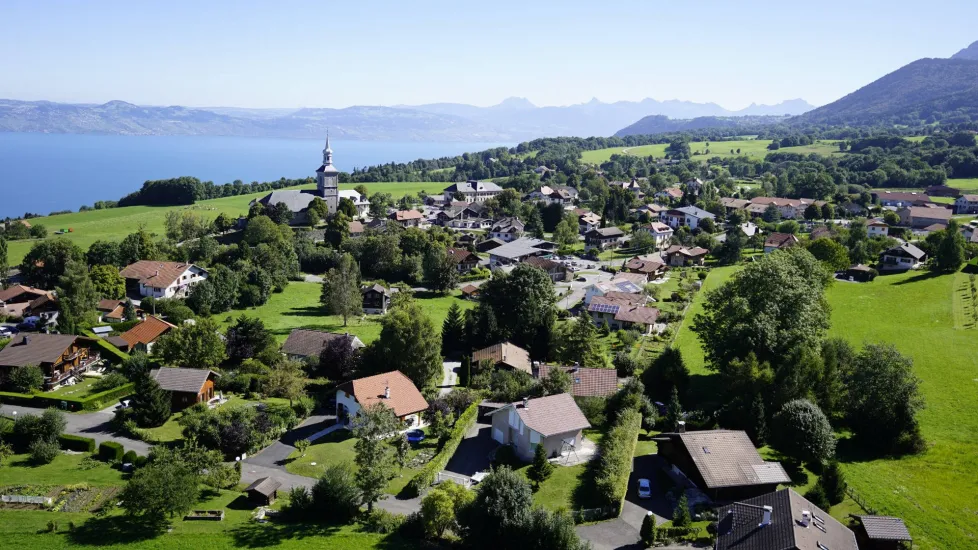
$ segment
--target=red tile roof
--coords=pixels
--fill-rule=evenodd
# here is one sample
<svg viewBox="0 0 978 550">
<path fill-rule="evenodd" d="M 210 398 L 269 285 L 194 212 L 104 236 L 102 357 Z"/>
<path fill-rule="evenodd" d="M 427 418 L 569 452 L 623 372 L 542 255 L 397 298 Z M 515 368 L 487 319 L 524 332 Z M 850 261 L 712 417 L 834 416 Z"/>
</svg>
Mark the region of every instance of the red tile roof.
<svg viewBox="0 0 978 550">
<path fill-rule="evenodd" d="M 129 345 L 130 347 L 134 347 L 138 344 L 146 345 L 154 342 L 161 336 L 170 330 L 177 327 L 169 323 L 151 315 L 142 322 L 136 325 L 126 332 L 120 335 Z"/>
<path fill-rule="evenodd" d="M 377 403 L 381 403 L 391 408 L 397 417 L 401 417 L 423 411 L 428 408 L 428 404 L 421 393 L 409 378 L 399 371 L 393 371 L 372 376 L 353 380 L 338 385 L 338 389 L 352 395 L 362 407 L 368 407 Z M 385 396 L 389 389 L 389 397 Z"/>
<path fill-rule="evenodd" d="M 616 392 L 618 388 L 617 372 L 613 369 L 603 369 L 576 367 L 542 365 L 538 368 L 537 379 L 544 379 L 553 368 L 562 370 L 570 375 L 572 383 L 570 392 L 577 397 L 601 397 L 610 395 Z"/>
<path fill-rule="evenodd" d="M 166 262 L 150 260 L 139 260 L 120 271 L 120 275 L 128 279 L 137 279 L 140 283 L 153 288 L 166 288 L 176 282 L 181 275 L 193 266 L 193 264 L 181 262 Z"/>
</svg>

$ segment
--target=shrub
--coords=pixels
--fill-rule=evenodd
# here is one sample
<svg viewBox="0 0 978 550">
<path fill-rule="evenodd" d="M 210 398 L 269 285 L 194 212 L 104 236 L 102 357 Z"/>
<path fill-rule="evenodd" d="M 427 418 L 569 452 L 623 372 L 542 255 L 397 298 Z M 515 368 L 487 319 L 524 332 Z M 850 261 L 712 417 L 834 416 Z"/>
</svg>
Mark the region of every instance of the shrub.
<svg viewBox="0 0 978 550">
<path fill-rule="evenodd" d="M 640 538 L 642 543 L 646 548 L 650 548 L 653 546 L 656 539 L 656 521 L 655 516 L 652 512 L 648 512 L 643 520 L 640 532 Z"/>
<path fill-rule="evenodd" d="M 98 448 L 98 457 L 104 461 L 111 462 L 119 462 L 123 459 L 124 453 L 124 449 L 122 445 L 118 443 L 110 441 L 106 441 L 101 443 Z"/>
<path fill-rule="evenodd" d="M 121 461 L 125 464 L 135 464 L 137 458 L 137 454 L 132 450 L 130 450 L 125 452 Z"/>
<path fill-rule="evenodd" d="M 31 459 L 35 464 L 49 464 L 57 457 L 60 452 L 59 445 L 52 441 L 43 439 L 39 439 L 32 442 L 29 447 Z"/>
<path fill-rule="evenodd" d="M 831 506 L 824 489 L 820 483 L 816 483 L 804 496 L 811 503 L 823 510 L 828 511 Z"/>
<path fill-rule="evenodd" d="M 582 412 L 592 426 L 604 426 L 606 421 L 606 398 L 602 397 L 574 397 L 575 401 Z"/>
<path fill-rule="evenodd" d="M 804 399 L 787 402 L 773 419 L 772 440 L 775 447 L 788 455 L 805 461 L 818 462 L 831 458 L 835 452 L 835 436 L 828 420 L 818 406 Z"/>
<path fill-rule="evenodd" d="M 9 376 L 8 384 L 14 391 L 26 394 L 31 393 L 40 389 L 43 383 L 44 373 L 38 366 L 32 365 L 27 365 L 13 369 Z"/>
<path fill-rule="evenodd" d="M 311 494 L 305 486 L 296 486 L 291 489 L 288 496 L 288 502 L 283 506 L 282 510 L 288 520 L 298 521 L 306 519 L 310 516 L 313 509 L 313 502 Z"/>
<path fill-rule="evenodd" d="M 449 461 L 454 454 L 465 435 L 475 423 L 478 415 L 478 403 L 474 402 L 458 417 L 450 434 L 435 457 L 424 466 L 409 482 L 405 488 L 406 494 L 417 496 L 425 489 L 434 483 L 437 473 L 445 469 Z"/>
<path fill-rule="evenodd" d="M 312 498 L 315 512 L 322 515 L 323 520 L 347 524 L 355 517 L 359 509 L 361 499 L 359 490 L 351 464 L 347 463 L 338 463 L 328 466 L 320 478 L 312 488 Z"/>
<path fill-rule="evenodd" d="M 535 449 L 533 461 L 526 474 L 529 479 L 534 482 L 537 487 L 549 478 L 554 469 L 554 465 L 549 462 L 545 449 L 543 444 L 538 444 Z"/>
<path fill-rule="evenodd" d="M 48 409 L 40 416 L 26 414 L 16 419 L 13 428 L 13 435 L 20 440 L 22 445 L 38 440 L 43 440 L 51 442 L 57 442 L 64 429 L 66 422 L 62 412 L 52 409 Z"/>
<path fill-rule="evenodd" d="M 128 383 L 128 380 L 122 374 L 113 372 L 99 378 L 92 384 L 91 389 L 92 393 L 100 393 L 108 391 L 124 385 Z"/>
<path fill-rule="evenodd" d="M 402 515 L 393 513 L 379 508 L 376 508 L 363 518 L 363 529 L 368 532 L 386 535 L 399 531 L 405 523 L 406 517 Z"/>
<path fill-rule="evenodd" d="M 678 501 L 673 513 L 672 522 L 672 526 L 675 527 L 686 528 L 691 526 L 692 520 L 689 509 L 688 500 L 684 491 Z"/>
<path fill-rule="evenodd" d="M 595 476 L 595 487 L 603 506 L 612 506 L 619 510 L 627 491 L 635 448 L 641 427 L 641 415 L 637 410 L 627 409 L 620 413 L 615 423 L 601 440 L 600 451 L 597 461 Z"/>
<path fill-rule="evenodd" d="M 96 443 L 94 439 L 68 434 L 63 434 L 58 437 L 59 444 L 62 449 L 83 452 L 94 453 L 96 450 Z"/>
</svg>

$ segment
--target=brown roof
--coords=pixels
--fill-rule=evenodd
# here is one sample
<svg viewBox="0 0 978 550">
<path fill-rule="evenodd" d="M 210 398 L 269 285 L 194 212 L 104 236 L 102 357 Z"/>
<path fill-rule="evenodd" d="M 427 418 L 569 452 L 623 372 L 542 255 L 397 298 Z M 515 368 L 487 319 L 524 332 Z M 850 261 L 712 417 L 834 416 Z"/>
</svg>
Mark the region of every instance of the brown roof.
<svg viewBox="0 0 978 550">
<path fill-rule="evenodd" d="M 654 273 L 661 269 L 665 265 L 662 261 L 656 260 L 641 259 L 636 257 L 631 259 L 625 264 L 625 268 L 634 271 L 642 273 Z"/>
<path fill-rule="evenodd" d="M 673 198 L 682 198 L 683 194 L 682 190 L 679 188 L 672 187 L 666 188 L 660 192 L 668 195 Z"/>
<path fill-rule="evenodd" d="M 570 392 L 576 397 L 608 396 L 616 392 L 618 388 L 617 372 L 613 369 L 607 369 L 576 367 L 540 365 L 537 372 L 537 378 L 542 379 L 548 375 L 551 369 L 559 369 L 569 373 L 572 383 Z"/>
<path fill-rule="evenodd" d="M 688 249 L 680 245 L 672 245 L 663 253 L 666 255 L 679 254 L 690 257 L 696 257 L 704 255 L 708 253 L 708 250 L 700 247 L 696 247 Z"/>
<path fill-rule="evenodd" d="M 923 228 L 922 230 L 930 232 L 943 231 L 948 227 L 944 224 L 936 223 Z"/>
<path fill-rule="evenodd" d="M 868 537 L 873 540 L 898 541 L 912 541 L 912 538 L 903 521 L 901 518 L 885 516 L 864 515 L 857 516 L 864 528 Z"/>
<path fill-rule="evenodd" d="M 790 478 L 778 462 L 765 462 L 759 454 L 745 432 L 736 430 L 705 430 L 668 435 L 674 439 L 678 440 L 686 449 L 708 488 L 714 489 L 718 488 L 764 484 L 790 483 Z"/>
<path fill-rule="evenodd" d="M 216 373 L 207 369 L 179 368 L 162 367 L 158 369 L 154 369 L 150 371 L 150 377 L 156 380 L 162 390 L 175 392 L 199 394 L 207 381 L 212 376 L 220 376 Z"/>
<path fill-rule="evenodd" d="M 474 285 L 470 284 L 461 288 L 461 292 L 466 295 L 472 295 L 478 292 L 479 288 Z"/>
<path fill-rule="evenodd" d="M 413 209 L 411 210 L 403 210 L 394 212 L 391 216 L 392 219 L 399 222 L 417 219 L 422 219 L 423 215 L 419 212 Z"/>
<path fill-rule="evenodd" d="M 638 323 L 648 325 L 654 324 L 658 318 L 659 310 L 655 308 L 637 305 L 629 305 L 621 308 L 615 316 L 616 320 L 625 322 Z"/>
<path fill-rule="evenodd" d="M 47 334 L 38 333 L 36 334 L 18 334 L 13 337 L 6 347 L 0 350 L 0 366 L 20 366 L 50 364 L 56 364 L 71 345 L 81 338 L 73 335 Z"/>
<path fill-rule="evenodd" d="M 364 233 L 364 226 L 362 222 L 355 220 L 349 222 L 349 233 L 351 234 Z"/>
<path fill-rule="evenodd" d="M 134 347 L 138 344 L 149 344 L 154 342 L 161 336 L 170 330 L 177 327 L 154 316 L 150 315 L 145 320 L 134 326 L 128 331 L 120 335 L 129 345 L 130 347 Z"/>
<path fill-rule="evenodd" d="M 352 347 L 363 347 L 363 343 L 356 337 L 351 335 L 304 329 L 294 329 L 289 335 L 282 347 L 283 352 L 290 355 L 298 355 L 308 357 L 318 357 L 329 342 L 335 339 L 350 338 Z"/>
<path fill-rule="evenodd" d="M 120 336 L 110 336 L 104 339 L 106 341 L 119 349 L 123 351 L 129 351 L 130 347 L 128 342 Z"/>
<path fill-rule="evenodd" d="M 428 409 L 428 404 L 421 393 L 409 378 L 399 371 L 392 371 L 372 376 L 353 380 L 340 384 L 338 388 L 353 396 L 362 407 L 368 407 L 377 403 L 381 403 L 391 408 L 397 417 L 401 417 Z M 390 398 L 385 397 L 385 392 L 389 389 Z"/>
<path fill-rule="evenodd" d="M 907 192 L 898 192 L 878 191 L 873 194 L 876 194 L 880 201 L 886 200 L 895 201 L 911 202 L 920 201 L 929 201 L 929 197 L 923 194 Z"/>
<path fill-rule="evenodd" d="M 619 321 L 652 325 L 657 319 L 660 311 L 656 308 L 644 306 L 644 298 L 629 294 L 613 292 L 613 296 L 593 296 L 588 307 L 588 312 L 609 313 L 614 314 L 614 319 Z"/>
<path fill-rule="evenodd" d="M 781 206 L 789 206 L 798 207 L 806 203 L 798 199 L 794 199 L 771 197 L 757 197 L 750 200 L 752 205 L 759 205 L 766 206 L 770 205 Z"/>
<path fill-rule="evenodd" d="M 267 497 L 272 495 L 281 487 L 281 483 L 268 477 L 264 477 L 257 480 L 250 485 L 245 490 L 245 492 L 255 491 Z"/>
<path fill-rule="evenodd" d="M 108 313 L 108 312 L 112 312 L 121 305 L 125 303 L 121 300 L 101 299 L 97 307 L 97 310 Z"/>
<path fill-rule="evenodd" d="M 471 262 L 479 262 L 479 257 L 466 249 L 454 248 L 451 247 L 447 249 L 447 257 L 457 264 Z"/>
<path fill-rule="evenodd" d="M 497 363 L 501 363 L 522 371 L 532 374 L 532 367 L 529 355 L 527 351 L 508 342 L 502 342 L 473 352 L 472 357 L 472 361 L 477 363 L 487 359 Z"/>
<path fill-rule="evenodd" d="M 524 260 L 524 263 L 541 269 L 545 271 L 549 271 L 558 268 L 564 268 L 563 264 L 541 257 L 532 256 Z"/>
<path fill-rule="evenodd" d="M 56 296 L 52 292 L 48 292 L 31 301 L 28 307 L 33 310 L 35 310 L 48 303 L 56 304 L 57 300 Z"/>
<path fill-rule="evenodd" d="M 6 302 L 22 296 L 24 294 L 29 294 L 35 297 L 43 296 L 49 294 L 48 291 L 24 285 L 13 285 L 5 289 L 0 289 L 0 302 Z"/>
<path fill-rule="evenodd" d="M 792 246 L 798 242 L 798 240 L 796 236 L 792 234 L 775 232 L 768 235 L 763 246 L 770 247 L 783 248 Z"/>
<path fill-rule="evenodd" d="M 126 267 L 120 271 L 120 275 L 128 279 L 137 279 L 140 283 L 153 288 L 165 288 L 176 282 L 181 275 L 193 266 L 193 264 L 181 262 L 169 262 L 149 260 L 140 260 Z"/>
<path fill-rule="evenodd" d="M 941 207 L 937 208 L 925 207 L 915 207 L 907 207 L 903 210 L 909 210 L 911 217 L 918 217 L 928 219 L 933 219 L 950 220 L 953 213 L 950 209 Z"/>
<path fill-rule="evenodd" d="M 490 414 L 495 414 L 513 407 L 526 426 L 545 437 L 577 431 L 592 427 L 578 407 L 571 394 L 564 393 L 528 400 L 525 407 L 523 402 L 513 403 L 499 409 Z"/>
<path fill-rule="evenodd" d="M 637 285 L 642 285 L 647 282 L 647 278 L 645 275 L 638 273 L 634 273 L 620 272 L 614 275 L 614 280 L 616 281 L 624 279 L 629 281 Z"/>
</svg>

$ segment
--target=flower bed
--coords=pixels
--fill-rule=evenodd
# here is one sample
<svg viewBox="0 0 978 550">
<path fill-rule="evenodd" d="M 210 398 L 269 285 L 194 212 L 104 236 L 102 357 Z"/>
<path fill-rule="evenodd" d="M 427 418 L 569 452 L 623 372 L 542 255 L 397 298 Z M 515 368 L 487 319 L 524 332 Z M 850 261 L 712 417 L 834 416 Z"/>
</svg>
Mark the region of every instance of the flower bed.
<svg viewBox="0 0 978 550">
<path fill-rule="evenodd" d="M 195 510 L 185 516 L 184 520 L 197 520 L 222 521 L 225 515 L 224 510 Z"/>
</svg>

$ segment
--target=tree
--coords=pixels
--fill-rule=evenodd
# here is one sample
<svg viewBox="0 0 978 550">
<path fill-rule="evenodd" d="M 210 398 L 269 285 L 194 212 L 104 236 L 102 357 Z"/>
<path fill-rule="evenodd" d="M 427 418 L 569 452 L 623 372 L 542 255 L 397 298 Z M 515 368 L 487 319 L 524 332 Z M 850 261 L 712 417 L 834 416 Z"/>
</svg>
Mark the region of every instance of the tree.
<svg viewBox="0 0 978 550">
<path fill-rule="evenodd" d="M 466 547 L 484 549 L 508 547 L 513 533 L 518 531 L 528 523 L 533 502 L 532 491 L 526 479 L 505 465 L 496 469 L 482 480 L 477 487 L 476 497 L 472 504 L 466 508 L 460 520 L 464 529 L 464 540 Z"/>
<path fill-rule="evenodd" d="M 125 297 L 125 279 L 119 274 L 119 270 L 115 267 L 110 265 L 98 265 L 91 268 L 90 276 L 93 285 L 98 296 L 107 299 L 121 299 Z"/>
<path fill-rule="evenodd" d="M 836 443 L 834 433 L 828 420 L 817 405 L 805 399 L 796 399 L 785 404 L 773 418 L 772 441 L 775 447 L 789 456 L 812 463 L 820 463 L 834 456 Z"/>
<path fill-rule="evenodd" d="M 73 261 L 84 264 L 85 256 L 82 250 L 71 241 L 63 237 L 59 237 L 35 243 L 25 257 L 20 266 L 21 272 L 27 283 L 40 288 L 50 288 L 55 287 L 64 273 L 68 263 Z"/>
<path fill-rule="evenodd" d="M 489 309 L 496 324 L 495 334 L 489 335 L 491 341 L 482 342 L 470 338 L 470 343 L 476 348 L 504 340 L 510 340 L 513 344 L 529 349 L 532 357 L 543 358 L 548 356 L 552 329 L 556 319 L 556 297 L 552 280 L 545 272 L 528 264 L 520 263 L 509 274 L 497 273 L 487 282 L 480 287 L 480 303 L 476 309 Z M 471 315 L 478 317 L 481 313 L 477 311 Z"/>
<path fill-rule="evenodd" d="M 883 215 L 883 219 L 886 224 L 890 226 L 896 226 L 901 224 L 901 220 L 899 214 L 891 210 L 884 210 Z"/>
<path fill-rule="evenodd" d="M 447 253 L 446 249 L 436 246 L 430 246 L 423 259 L 423 264 L 424 281 L 427 287 L 432 291 L 444 293 L 454 289 L 458 281 L 458 272 L 457 265 Z"/>
<path fill-rule="evenodd" d="M 823 237 L 811 242 L 808 246 L 808 250 L 813 256 L 824 264 L 829 270 L 834 272 L 846 270 L 850 266 L 849 259 L 849 252 L 844 246 L 831 239 Z"/>
<path fill-rule="evenodd" d="M 323 350 L 320 354 L 319 361 L 316 373 L 332 381 L 340 382 L 355 378 L 360 371 L 362 364 L 362 351 L 360 347 L 354 345 L 354 336 L 344 335 L 332 338 L 325 343 Z"/>
<path fill-rule="evenodd" d="M 0 440 L 0 466 L 1 468 L 12 455 L 13 457 L 14 451 L 13 446 L 9 443 L 2 440 Z"/>
<path fill-rule="evenodd" d="M 276 344 L 274 337 L 260 318 L 247 316 L 243 314 L 236 319 L 235 323 L 227 329 L 225 345 L 227 358 L 230 362 L 236 364 L 259 355 Z"/>
<path fill-rule="evenodd" d="M 343 327 L 347 326 L 348 317 L 362 314 L 362 296 L 360 290 L 360 271 L 352 255 L 348 253 L 341 257 L 336 267 L 331 269 L 326 275 L 323 282 L 320 301 L 330 314 L 343 316 Z"/>
<path fill-rule="evenodd" d="M 234 221 L 225 213 L 221 211 L 215 219 L 213 223 L 213 228 L 214 232 L 219 233 L 224 233 L 230 230 L 234 225 Z"/>
<path fill-rule="evenodd" d="M 135 422 L 141 427 L 146 428 L 162 426 L 169 418 L 171 413 L 171 396 L 169 392 L 162 390 L 156 381 L 146 373 L 135 380 L 134 393 L 130 401 L 130 405 Z"/>
<path fill-rule="evenodd" d="M 647 512 L 642 524 L 640 532 L 640 538 L 643 545 L 647 548 L 651 548 L 655 543 L 657 531 L 656 524 L 655 514 L 651 512 Z"/>
<path fill-rule="evenodd" d="M 464 348 L 464 320 L 461 309 L 454 300 L 449 309 L 441 330 L 442 345 L 441 349 L 443 355 L 447 357 L 453 356 Z"/>
<path fill-rule="evenodd" d="M 60 448 L 58 442 L 42 439 L 33 440 L 29 445 L 29 452 L 32 462 L 36 465 L 50 464 L 60 453 Z"/>
<path fill-rule="evenodd" d="M 692 520 L 689 509 L 688 500 L 684 491 L 678 501 L 673 513 L 672 524 L 673 527 L 688 527 L 692 524 Z"/>
<path fill-rule="evenodd" d="M 302 363 L 297 361 L 287 360 L 278 363 L 269 373 L 265 382 L 265 390 L 271 396 L 289 399 L 290 408 L 296 399 L 300 399 L 305 393 L 306 378 Z"/>
<path fill-rule="evenodd" d="M 469 506 L 475 497 L 475 492 L 448 480 L 429 491 L 422 501 L 421 508 L 421 516 L 425 529 L 426 534 L 430 537 L 439 538 L 449 529 L 456 530 L 458 525 L 457 519 L 462 511 Z"/>
<path fill-rule="evenodd" d="M 781 214 L 780 210 L 777 206 L 773 204 L 769 204 L 765 209 L 762 214 L 762 218 L 765 222 L 772 223 L 778 223 L 781 219 Z"/>
<path fill-rule="evenodd" d="M 724 265 L 733 265 L 739 262 L 741 258 L 743 250 L 747 243 L 747 237 L 739 227 L 737 226 L 727 232 L 726 240 L 717 250 L 715 255 L 720 263 Z"/>
<path fill-rule="evenodd" d="M 560 356 L 563 361 L 570 363 L 576 363 L 585 368 L 604 368 L 606 364 L 605 356 L 598 341 L 598 332 L 591 319 L 582 313 L 573 322 L 567 331 L 563 333 L 560 339 Z"/>
<path fill-rule="evenodd" d="M 154 356 L 159 356 L 165 363 L 184 367 L 206 369 L 215 369 L 226 357 L 226 350 L 217 325 L 210 319 L 198 319 L 195 324 L 183 325 L 171 330 L 158 339 L 153 349 Z"/>
<path fill-rule="evenodd" d="M 925 405 L 919 389 L 920 380 L 913 374 L 913 360 L 901 354 L 894 346 L 886 344 L 869 344 L 856 356 L 854 368 L 844 378 L 848 389 L 847 420 L 857 438 L 865 442 L 867 446 L 881 448 L 885 450 L 903 450 L 918 451 L 923 446 L 916 415 Z"/>
<path fill-rule="evenodd" d="M 64 332 L 74 332 L 78 323 L 94 321 L 95 310 L 99 302 L 99 296 L 89 275 L 87 266 L 83 262 L 72 260 L 68 262 L 56 288 L 60 313 L 59 325 Z"/>
<path fill-rule="evenodd" d="M 943 237 L 940 242 L 935 257 L 935 265 L 936 269 L 942 272 L 949 273 L 957 271 L 965 262 L 964 247 L 965 240 L 959 229 L 959 224 L 956 219 L 951 218 L 943 232 Z"/>
<path fill-rule="evenodd" d="M 28 394 L 40 390 L 43 383 L 44 374 L 41 368 L 35 365 L 25 365 L 25 366 L 13 368 L 9 374 L 8 384 L 13 391 Z"/>
<path fill-rule="evenodd" d="M 831 505 L 825 493 L 824 487 L 820 483 L 816 482 L 816 484 L 809 489 L 804 495 L 804 498 L 816 506 L 826 511 L 830 509 Z"/>
<path fill-rule="evenodd" d="M 125 321 L 133 321 L 137 320 L 137 311 L 132 301 L 132 300 L 127 299 L 124 306 L 123 317 Z"/>
<path fill-rule="evenodd" d="M 6 239 L 0 234 L 0 290 L 7 288 L 7 282 L 10 270 L 8 254 L 8 247 Z"/>
<path fill-rule="evenodd" d="M 119 245 L 119 265 L 128 265 L 140 260 L 159 260 L 163 258 L 158 246 L 153 242 L 150 234 L 141 227 L 137 232 L 128 235 L 123 239 Z"/>
<path fill-rule="evenodd" d="M 654 249 L 656 246 L 656 241 L 649 231 L 639 230 L 634 232 L 631 238 L 630 245 L 631 248 L 637 251 L 645 252 Z"/>
<path fill-rule="evenodd" d="M 569 216 L 563 218 L 557 225 L 553 233 L 553 240 L 562 248 L 567 248 L 577 243 L 579 230 L 577 223 Z"/>
<path fill-rule="evenodd" d="M 355 454 L 354 461 L 358 468 L 355 476 L 356 484 L 362 494 L 362 502 L 368 506 L 368 512 L 372 511 L 374 503 L 383 498 L 388 483 L 396 474 L 395 450 L 387 440 L 396 433 L 400 423 L 392 410 L 381 402 L 362 409 L 355 419 L 353 433 L 357 440 L 354 446 Z"/>
<path fill-rule="evenodd" d="M 680 426 L 679 422 L 684 419 L 683 410 L 679 398 L 678 389 L 674 386 L 673 386 L 670 399 L 667 405 L 665 417 L 666 427 L 673 431 L 678 431 Z"/>
<path fill-rule="evenodd" d="M 690 373 L 679 348 L 674 346 L 669 346 L 661 352 L 642 373 L 641 378 L 648 396 L 654 401 L 664 401 L 671 396 L 672 388 L 676 389 L 680 395 L 684 395 L 688 387 Z"/>
<path fill-rule="evenodd" d="M 315 512 L 321 515 L 321 520 L 343 524 L 349 523 L 358 513 L 361 500 L 361 495 L 357 483 L 357 476 L 348 462 L 339 462 L 328 465 L 323 473 L 312 489 L 311 493 Z"/>
<path fill-rule="evenodd" d="M 141 516 L 156 522 L 162 522 L 166 518 L 181 515 L 190 510 L 199 498 L 199 478 L 183 461 L 168 459 L 156 459 L 136 471 L 121 493 L 120 498 L 123 507 L 130 516 Z"/>
<path fill-rule="evenodd" d="M 527 478 L 533 482 L 538 489 L 541 484 L 549 478 L 554 469 L 554 465 L 549 462 L 543 443 L 536 445 L 534 452 L 534 459 L 527 471 Z M 552 372 L 560 369 L 553 369 Z"/>
<path fill-rule="evenodd" d="M 347 216 L 344 212 L 340 211 L 328 218 L 324 235 L 326 242 L 338 249 L 349 237 L 349 233 L 351 218 Z"/>
<path fill-rule="evenodd" d="M 539 210 L 535 208 L 531 211 L 525 226 L 525 231 L 532 236 L 536 238 L 544 239 L 544 224 Z"/>
<path fill-rule="evenodd" d="M 822 205 L 821 210 L 821 218 L 825 220 L 829 220 L 835 218 L 835 210 L 831 203 L 826 202 L 826 203 Z"/>
<path fill-rule="evenodd" d="M 296 450 L 300 452 L 300 456 L 305 456 L 306 452 L 310 445 L 310 441 L 307 439 L 300 439 L 295 442 L 295 446 Z"/>
<path fill-rule="evenodd" d="M 89 266 L 107 265 L 119 267 L 120 263 L 120 244 L 117 242 L 98 240 L 93 243 L 89 248 L 86 254 L 86 260 Z"/>
<path fill-rule="evenodd" d="M 791 234 L 793 235 L 798 233 L 800 229 L 800 225 L 796 221 L 792 220 L 787 220 L 778 224 L 777 231 L 781 233 Z"/>
<path fill-rule="evenodd" d="M 825 298 L 825 289 L 831 281 L 830 275 L 808 251 L 796 247 L 766 255 L 761 260 L 752 263 L 719 288 L 707 292 L 703 312 L 695 316 L 691 328 L 700 338 L 712 369 L 720 370 L 733 359 L 745 357 L 753 351 L 761 362 L 778 360 L 796 346 L 818 347 L 829 324 L 829 306 Z"/>
<path fill-rule="evenodd" d="M 447 412 L 440 410 L 435 410 L 431 416 L 431 420 L 429 428 L 429 433 L 431 437 L 440 442 L 447 439 L 451 434 L 454 422 L 454 417 L 451 412 Z"/>
<path fill-rule="evenodd" d="M 442 374 L 442 358 L 440 354 L 441 343 L 437 332 L 430 319 L 416 302 L 410 300 L 392 307 L 381 320 L 381 330 L 379 338 L 370 344 L 366 355 L 372 368 L 377 372 L 399 370 L 409 378 L 419 388 L 433 387 L 438 381 L 437 377 Z"/>
<path fill-rule="evenodd" d="M 821 211 L 820 207 L 813 203 L 810 203 L 804 211 L 804 218 L 810 221 L 814 220 L 819 219 L 821 215 Z"/>
<path fill-rule="evenodd" d="M 554 395 L 563 393 L 567 393 L 571 390 L 572 384 L 572 380 L 570 375 L 567 371 L 555 366 L 550 368 L 547 375 L 540 380 L 540 385 L 544 395 Z"/>
</svg>

